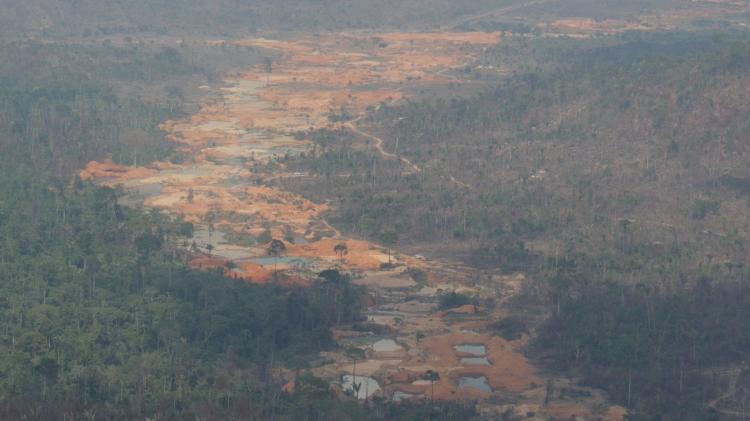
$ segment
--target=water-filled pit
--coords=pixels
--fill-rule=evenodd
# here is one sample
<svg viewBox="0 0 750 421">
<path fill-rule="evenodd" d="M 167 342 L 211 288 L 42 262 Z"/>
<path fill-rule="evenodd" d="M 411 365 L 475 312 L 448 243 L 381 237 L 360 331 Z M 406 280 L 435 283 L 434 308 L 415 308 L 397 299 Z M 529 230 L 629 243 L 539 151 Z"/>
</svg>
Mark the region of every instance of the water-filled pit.
<svg viewBox="0 0 750 421">
<path fill-rule="evenodd" d="M 355 378 L 350 375 L 345 375 L 343 378 L 342 387 L 344 391 L 348 391 L 355 395 L 360 399 L 365 399 L 370 397 L 381 389 L 377 381 L 370 377 L 360 376 L 356 376 L 356 383 L 360 384 L 358 392 L 355 392 L 354 383 Z"/>
<path fill-rule="evenodd" d="M 464 344 L 460 345 L 453 346 L 457 352 L 462 353 L 478 356 L 482 356 L 486 355 L 486 346 L 479 344 Z"/>
<path fill-rule="evenodd" d="M 466 358 L 461 358 L 460 362 L 464 365 L 476 365 L 487 366 L 491 365 L 487 357 L 464 357 Z"/>
<path fill-rule="evenodd" d="M 473 388 L 485 392 L 493 392 L 485 376 L 481 376 L 479 377 L 461 377 L 459 380 L 459 388 L 462 389 L 469 388 Z"/>
<path fill-rule="evenodd" d="M 395 402 L 399 402 L 405 400 L 407 400 L 413 398 L 422 398 L 425 396 L 421 394 L 412 394 L 399 391 L 395 391 L 397 392 L 394 392 L 392 400 Z"/>
<path fill-rule="evenodd" d="M 394 341 L 395 340 L 389 339 L 383 339 L 376 342 L 372 345 L 374 352 L 393 352 L 398 351 L 403 348 Z"/>
<path fill-rule="evenodd" d="M 269 256 L 267 257 L 260 257 L 252 259 L 253 262 L 262 266 L 286 265 L 291 266 L 306 266 L 310 265 L 314 263 L 313 259 L 301 257 L 291 256 L 284 256 L 276 258 L 276 257 Z"/>
</svg>

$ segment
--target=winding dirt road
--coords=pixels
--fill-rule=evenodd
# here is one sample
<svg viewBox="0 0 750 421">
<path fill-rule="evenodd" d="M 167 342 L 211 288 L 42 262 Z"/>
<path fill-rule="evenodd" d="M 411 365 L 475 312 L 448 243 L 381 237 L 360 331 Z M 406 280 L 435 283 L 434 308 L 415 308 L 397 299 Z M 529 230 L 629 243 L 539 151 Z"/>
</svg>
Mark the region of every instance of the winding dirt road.
<svg viewBox="0 0 750 421">
<path fill-rule="evenodd" d="M 364 117 L 360 117 L 344 124 L 346 128 L 358 135 L 374 141 L 374 146 L 379 153 L 387 158 L 398 159 L 411 169 L 414 173 L 418 173 L 422 171 L 421 167 L 415 164 L 403 156 L 385 151 L 383 147 L 384 140 L 381 138 L 365 132 L 361 130 L 356 126 L 356 122 L 360 121 Z M 474 188 L 463 182 L 457 179 L 453 176 L 449 176 L 449 180 L 460 187 L 465 188 L 470 190 L 474 190 Z"/>
<path fill-rule="evenodd" d="M 362 131 L 355 125 L 358 119 L 345 123 L 345 127 L 357 134 L 361 136 L 374 141 L 375 142 L 374 146 L 380 154 L 388 158 L 398 159 L 411 169 L 413 172 L 418 173 L 423 170 L 417 165 L 413 163 L 405 157 L 388 152 L 383 149 L 384 140 L 381 138 Z"/>
</svg>

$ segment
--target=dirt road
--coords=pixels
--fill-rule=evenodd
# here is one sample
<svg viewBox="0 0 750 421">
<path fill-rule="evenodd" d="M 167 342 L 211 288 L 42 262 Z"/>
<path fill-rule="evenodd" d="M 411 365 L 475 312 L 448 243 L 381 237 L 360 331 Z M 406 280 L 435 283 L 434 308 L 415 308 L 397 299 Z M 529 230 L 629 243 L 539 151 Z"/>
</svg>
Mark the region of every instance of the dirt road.
<svg viewBox="0 0 750 421">
<path fill-rule="evenodd" d="M 345 127 L 358 135 L 374 141 L 374 146 L 380 154 L 388 158 L 398 159 L 411 169 L 414 173 L 418 173 L 422 171 L 421 167 L 420 167 L 404 157 L 396 154 L 385 151 L 383 147 L 384 140 L 381 138 L 362 131 L 355 124 L 363 117 L 360 117 L 352 121 L 345 123 Z M 474 188 L 457 179 L 453 176 L 449 176 L 449 180 L 460 187 L 472 190 Z"/>
<path fill-rule="evenodd" d="M 383 148 L 384 139 L 383 139 L 370 134 L 364 132 L 358 129 L 356 125 L 357 120 L 345 123 L 345 127 L 357 134 L 361 136 L 374 141 L 374 146 L 378 151 L 382 155 L 389 158 L 393 158 L 398 159 L 401 161 L 414 172 L 418 173 L 422 171 L 420 167 L 412 162 L 406 158 L 402 156 L 397 155 L 393 153 L 386 152 Z"/>
</svg>

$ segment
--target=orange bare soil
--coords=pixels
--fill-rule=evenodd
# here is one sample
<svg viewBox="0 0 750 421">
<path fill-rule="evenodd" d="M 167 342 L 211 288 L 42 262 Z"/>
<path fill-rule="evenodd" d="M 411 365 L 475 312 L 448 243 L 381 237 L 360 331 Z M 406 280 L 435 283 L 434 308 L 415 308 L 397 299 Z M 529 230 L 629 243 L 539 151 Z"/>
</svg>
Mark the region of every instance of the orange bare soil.
<svg viewBox="0 0 750 421">
<path fill-rule="evenodd" d="M 356 374 L 371 376 L 383 387 L 378 393 L 391 398 L 395 392 L 407 393 L 406 398 L 421 399 L 433 393 L 436 399 L 479 398 L 482 411 L 491 414 L 534 407 L 537 414 L 568 414 L 565 405 L 582 405 L 578 402 L 562 402 L 548 411 L 543 407 L 545 379 L 521 352 L 528 338 L 510 342 L 490 333 L 489 322 L 503 316 L 502 305 L 492 310 L 470 306 L 439 313 L 435 304 L 442 290 L 468 291 L 479 296 L 496 296 L 497 287 L 516 292 L 523 276 L 497 280 L 498 285 L 471 286 L 466 281 L 477 278 L 472 269 L 395 253 L 389 260 L 388 250 L 370 242 L 343 237 L 323 219 L 329 205 L 314 203 L 304 197 L 263 184 L 264 178 L 306 175 L 286 173 L 282 165 L 276 174 L 263 174 L 255 166 L 285 155 L 308 152 L 313 145 L 300 134 L 319 128 L 347 128 L 371 107 L 404 99 L 407 88 L 463 82 L 448 75 L 472 61 L 483 49 L 500 41 L 498 33 L 461 33 L 345 33 L 309 36 L 295 40 L 245 39 L 233 43 L 276 50 L 283 57 L 268 65 L 261 65 L 228 79 L 219 99 L 203 105 L 199 112 L 183 119 L 164 122 L 161 127 L 184 155 L 184 164 L 153 163 L 143 167 L 130 167 L 106 161 L 89 163 L 80 176 L 107 185 L 120 185 L 147 208 L 157 208 L 196 224 L 194 244 L 198 249 L 189 264 L 193 268 L 222 270 L 229 276 L 262 283 L 274 280 L 281 283 L 305 285 L 322 269 L 339 266 L 356 274 L 355 282 L 370 290 L 367 315 L 370 322 L 381 325 L 390 338 L 382 345 L 370 344 L 367 359 L 356 363 Z M 354 364 L 340 351 L 325 353 L 331 363 L 314 368 L 313 373 L 338 384 L 344 374 L 354 373 Z M 284 238 L 287 250 L 283 259 L 270 258 L 257 239 L 268 232 L 276 239 Z M 481 345 L 488 364 L 480 365 L 463 360 L 473 356 L 457 351 L 457 345 Z M 341 326 L 333 333 L 344 349 L 363 334 Z M 466 377 L 485 377 L 489 391 L 459 386 Z M 586 414 L 605 416 L 605 398 L 585 403 Z M 496 405 L 484 399 L 499 393 L 513 395 L 518 404 Z M 428 369 L 437 372 L 441 378 L 432 384 L 423 378 Z M 343 116 L 346 121 L 331 123 L 331 114 Z M 340 243 L 346 244 L 346 252 L 338 253 L 333 249 Z M 411 278 L 415 267 L 425 276 Z M 606 415 L 617 416 L 615 406 Z"/>
<path fill-rule="evenodd" d="M 344 111 L 351 116 L 359 116 L 370 106 L 401 100 L 403 83 L 444 83 L 448 80 L 441 72 L 463 66 L 486 47 L 500 41 L 497 33 L 415 34 L 397 33 L 374 35 L 341 33 L 333 35 L 312 36 L 293 41 L 272 40 L 260 38 L 235 41 L 241 45 L 270 48 L 280 51 L 283 57 L 268 68 L 260 65 L 228 81 L 220 100 L 204 105 L 198 113 L 183 119 L 163 123 L 162 127 L 170 140 L 178 143 L 188 160 L 183 164 L 154 163 L 144 167 L 130 167 L 109 162 L 91 162 L 81 173 L 82 178 L 95 179 L 104 184 L 121 185 L 129 190 L 158 185 L 158 192 L 142 198 L 146 207 L 158 208 L 197 224 L 207 224 L 207 217 L 212 215 L 212 223 L 223 231 L 240 235 L 257 236 L 267 229 L 277 238 L 291 232 L 296 237 L 315 241 L 302 245 L 288 245 L 288 256 L 312 258 L 330 264 L 339 264 L 349 269 L 376 270 L 388 260 L 384 249 L 365 242 L 348 241 L 349 253 L 342 259 L 333 252 L 339 234 L 321 218 L 328 206 L 313 203 L 299 196 L 273 188 L 250 184 L 254 163 L 272 160 L 276 156 L 306 152 L 311 146 L 309 141 L 292 135 L 299 131 L 331 126 L 328 115 Z M 215 244 L 214 258 L 232 260 L 256 276 L 246 276 L 256 282 L 269 277 L 249 262 L 229 257 L 243 254 L 234 248 L 225 253 L 228 247 Z M 263 255 L 262 248 L 247 249 L 246 257 Z"/>
<path fill-rule="evenodd" d="M 426 362 L 431 362 L 434 366 L 442 368 L 443 376 L 435 385 L 435 396 L 444 399 L 451 399 L 454 395 L 460 398 L 467 398 L 475 395 L 482 396 L 490 394 L 471 388 L 457 389 L 456 385 L 459 377 L 472 377 L 485 376 L 493 390 L 502 390 L 514 392 L 521 392 L 535 388 L 544 383 L 537 376 L 534 369 L 523 355 L 519 351 L 524 342 L 510 342 L 496 336 L 480 334 L 456 332 L 445 335 L 429 337 L 420 342 L 419 349 L 423 351 L 426 356 Z M 486 348 L 486 356 L 492 365 L 486 366 L 472 366 L 459 363 L 461 358 L 475 356 L 471 354 L 458 352 L 454 347 L 465 344 L 482 345 Z"/>
</svg>

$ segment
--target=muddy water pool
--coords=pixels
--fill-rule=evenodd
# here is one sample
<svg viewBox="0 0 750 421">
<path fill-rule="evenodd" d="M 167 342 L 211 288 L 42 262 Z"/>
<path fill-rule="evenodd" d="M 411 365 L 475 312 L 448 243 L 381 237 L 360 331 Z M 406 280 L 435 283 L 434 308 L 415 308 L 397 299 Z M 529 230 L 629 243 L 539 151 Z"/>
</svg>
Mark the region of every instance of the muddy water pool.
<svg viewBox="0 0 750 421">
<path fill-rule="evenodd" d="M 482 356 L 486 355 L 486 348 L 484 345 L 472 344 L 464 344 L 460 345 L 453 346 L 456 352 L 469 354 L 477 356 Z"/>
<path fill-rule="evenodd" d="M 462 389 L 469 388 L 473 388 L 485 392 L 493 392 L 485 376 L 481 376 L 479 377 L 461 377 L 459 380 L 459 388 Z"/>
</svg>

